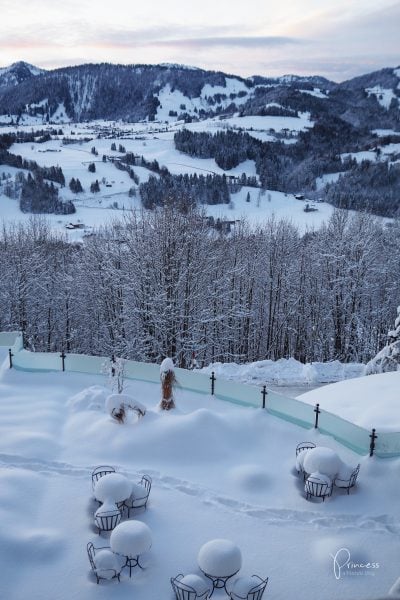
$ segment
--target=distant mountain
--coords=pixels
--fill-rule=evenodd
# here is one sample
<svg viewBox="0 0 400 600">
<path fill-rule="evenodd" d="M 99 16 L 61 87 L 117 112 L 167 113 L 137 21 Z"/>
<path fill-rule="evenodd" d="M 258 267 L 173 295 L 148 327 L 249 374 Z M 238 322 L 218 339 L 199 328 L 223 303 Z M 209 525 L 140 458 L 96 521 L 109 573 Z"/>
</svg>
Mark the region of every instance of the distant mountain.
<svg viewBox="0 0 400 600">
<path fill-rule="evenodd" d="M 15 86 L 38 75 L 45 73 L 45 71 L 27 63 L 22 61 L 14 63 L 8 67 L 0 68 L 0 89 Z"/>
<path fill-rule="evenodd" d="M 299 112 L 309 112 L 314 120 L 326 116 L 338 118 L 356 127 L 390 128 L 400 129 L 400 69 L 385 69 L 338 84 L 318 76 L 309 77 L 290 75 L 274 78 L 255 76 L 247 78 L 175 64 L 141 65 L 86 64 L 80 66 L 44 71 L 26 63 L 20 62 L 0 70 L 0 123 L 13 122 L 35 124 L 46 122 L 58 123 L 99 119 L 135 121 L 146 120 L 170 121 L 176 119 L 192 120 L 218 115 L 222 116 L 231 114 L 296 116 Z"/>
</svg>

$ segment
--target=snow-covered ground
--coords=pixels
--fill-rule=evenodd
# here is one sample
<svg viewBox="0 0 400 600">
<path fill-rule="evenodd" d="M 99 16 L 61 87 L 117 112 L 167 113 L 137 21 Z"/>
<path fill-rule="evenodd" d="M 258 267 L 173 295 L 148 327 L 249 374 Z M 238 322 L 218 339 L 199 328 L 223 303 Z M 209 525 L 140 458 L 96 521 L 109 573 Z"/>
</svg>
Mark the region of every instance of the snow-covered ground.
<svg viewBox="0 0 400 600">
<path fill-rule="evenodd" d="M 285 387 L 291 385 L 320 385 L 344 380 L 364 375 L 366 367 L 361 363 L 342 363 L 338 361 L 324 362 L 317 362 L 304 364 L 293 358 L 287 359 L 282 358 L 276 361 L 266 360 L 243 364 L 231 363 L 213 363 L 200 370 L 208 374 L 214 371 L 215 375 L 224 379 L 237 381 L 243 383 L 259 385 L 265 384 Z"/>
<path fill-rule="evenodd" d="M 379 85 L 372 88 L 366 88 L 366 93 L 370 96 L 375 96 L 380 105 L 387 109 L 389 109 L 392 100 L 398 98 L 395 94 L 392 89 L 387 89 L 383 88 Z"/>
<path fill-rule="evenodd" d="M 119 425 L 107 415 L 104 406 L 108 393 L 104 377 L 63 373 L 30 373 L 7 369 L 7 359 L 0 371 L 0 513 L 1 517 L 0 540 L 0 598 L 15 600 L 73 600 L 107 598 L 150 600 L 173 600 L 169 578 L 180 573 L 199 573 L 196 560 L 201 545 L 213 538 L 227 538 L 235 542 L 242 550 L 243 564 L 240 575 L 258 574 L 270 578 L 266 595 L 276 600 L 367 599 L 384 595 L 400 574 L 398 558 L 400 551 L 399 459 L 361 458 L 315 430 L 307 431 L 273 417 L 261 409 L 245 408 L 177 389 L 175 411 L 158 412 L 159 385 L 130 381 L 124 389 L 148 408 L 144 418 Z M 147 511 L 133 515 L 152 529 L 153 546 L 143 558 L 144 570 L 135 569 L 130 580 L 125 568 L 120 581 L 95 583 L 86 553 L 86 543 L 92 539 L 96 545 L 107 545 L 108 534 L 96 535 L 90 473 L 97 464 L 111 464 L 135 482 L 146 472 L 154 479 Z M 358 483 L 349 496 L 341 489 L 324 502 L 305 500 L 302 480 L 294 470 L 295 446 L 304 439 L 333 448 L 348 465 L 362 463 Z M 351 559 L 335 579 L 333 559 L 342 548 L 348 549 Z M 7 348 L 1 348 L 0 363 L 6 358 Z M 215 591 L 214 599 L 226 597 L 222 591 Z"/>
<path fill-rule="evenodd" d="M 173 139 L 174 133 L 184 125 L 175 123 L 167 126 L 154 123 L 141 123 L 127 124 L 98 121 L 84 124 L 63 125 L 64 136 L 76 139 L 76 143 L 64 145 L 61 138 L 44 143 L 19 143 L 12 146 L 11 151 L 29 160 L 34 160 L 41 166 L 61 166 L 66 180 L 66 187 L 60 190 L 60 197 L 74 201 L 77 211 L 74 215 L 50 215 L 46 217 L 53 228 L 66 234 L 70 240 L 78 240 L 93 228 L 124 216 L 128 210 L 141 208 L 139 196 L 128 197 L 129 188 L 138 188 L 125 171 L 119 171 L 110 161 L 102 162 L 102 155 L 118 157 L 122 153 L 111 150 L 112 143 L 123 145 L 127 152 L 143 155 L 149 161 L 156 160 L 173 174 L 194 173 L 206 175 L 210 173 L 240 176 L 244 173 L 248 176 L 257 176 L 254 161 L 248 160 L 225 172 L 216 163 L 214 159 L 202 159 L 191 157 L 176 150 Z M 292 195 L 274 191 L 267 191 L 262 195 L 260 189 L 243 187 L 240 192 L 232 195 L 231 205 L 204 206 L 208 215 L 234 221 L 244 218 L 252 225 L 260 224 L 272 216 L 290 220 L 303 231 L 319 226 L 329 218 L 333 211 L 332 205 L 317 203 L 318 211 L 304 213 L 304 203 L 296 200 Z M 210 119 L 185 125 L 192 130 L 214 132 L 230 127 L 243 130 L 255 136 L 266 136 L 270 139 L 275 139 L 268 133 L 271 128 L 279 132 L 282 128 L 295 132 L 313 125 L 305 112 L 298 117 L 233 117 L 226 120 Z M 0 218 L 5 221 L 25 221 L 32 216 L 20 213 L 18 201 L 5 196 L 0 186 Z M 76 195 L 70 191 L 68 184 L 72 177 L 79 179 L 84 189 L 83 193 Z M 142 167 L 133 167 L 141 183 L 147 181 L 152 172 Z M 68 231 L 64 227 L 71 222 L 85 224 L 85 229 Z M 100 193 L 90 194 L 90 184 L 97 179 L 100 184 Z M 16 169 L 2 165 L 0 172 L 0 178 L 3 172 L 15 177 Z M 115 137 L 97 138 L 99 131 L 115 133 Z M 88 172 L 88 164 L 95 162 L 96 173 Z M 97 156 L 90 152 L 94 146 L 97 152 Z M 124 134 L 122 140 L 117 137 L 118 133 Z M 250 192 L 250 202 L 245 201 Z M 26 126 L 19 129 L 30 131 Z M 83 140 L 90 136 L 90 141 Z"/>
<path fill-rule="evenodd" d="M 75 215 L 49 215 L 47 218 L 53 228 L 66 234 L 70 240 L 79 240 L 93 228 L 122 217 L 130 210 L 142 208 L 137 186 L 125 171 L 118 170 L 110 161 L 102 162 L 102 156 L 121 157 L 121 152 L 111 150 L 112 143 L 123 145 L 126 151 L 144 157 L 149 161 L 155 160 L 174 174 L 225 174 L 229 176 L 257 176 L 254 161 L 247 160 L 229 171 L 223 171 L 212 158 L 204 159 L 189 156 L 176 150 L 174 143 L 174 133 L 183 127 L 196 131 L 206 131 L 212 133 L 230 128 L 243 131 L 265 141 L 276 141 L 273 131 L 288 134 L 281 139 L 288 143 L 296 143 L 296 135 L 300 131 L 313 126 L 309 113 L 302 113 L 297 117 L 251 116 L 243 117 L 236 116 L 225 119 L 215 118 L 187 124 L 175 121 L 168 123 L 129 123 L 98 121 L 76 124 L 62 124 L 63 135 L 77 142 L 64 145 L 61 138 L 44 143 L 19 143 L 12 146 L 11 151 L 42 166 L 61 166 L 66 180 L 66 186 L 60 190 L 60 197 L 73 200 L 77 210 Z M 294 199 L 292 195 L 274 191 L 266 191 L 262 195 L 260 189 L 243 187 L 240 192 L 232 195 L 231 205 L 204 206 L 208 215 L 232 221 L 246 219 L 252 225 L 261 224 L 273 215 L 277 218 L 288 219 L 303 232 L 312 228 L 318 228 L 329 219 L 333 211 L 333 206 L 322 202 L 315 205 L 316 212 L 304 212 L 305 203 Z M 20 213 L 18 200 L 11 200 L 4 195 L 4 181 L 0 189 L 0 219 L 4 221 L 24 221 L 32 217 Z M 389 155 L 400 151 L 400 144 L 390 144 L 381 148 L 381 160 L 386 160 Z M 83 193 L 76 195 L 67 186 L 72 177 L 79 179 L 84 189 Z M 321 189 L 329 181 L 335 181 L 341 173 L 327 174 L 317 180 L 317 189 Z M 153 173 L 144 167 L 133 167 L 140 182 L 145 182 Z M 377 155 L 373 150 L 351 154 L 359 161 L 366 159 L 377 160 Z M 15 176 L 17 169 L 3 165 L 0 169 L 0 179 L 3 173 Z M 68 231 L 64 228 L 71 222 L 84 224 L 86 228 Z M 100 185 L 100 192 L 95 194 L 90 193 L 90 185 L 97 179 Z M 88 164 L 95 162 L 96 173 L 88 172 Z M 1 127 L 0 132 L 15 131 L 15 127 Z M 31 126 L 19 126 L 18 130 L 31 131 Z M 129 197 L 128 192 L 133 187 L 137 195 Z M 92 154 L 93 145 L 98 154 Z M 250 202 L 245 201 L 250 192 Z"/>
<path fill-rule="evenodd" d="M 313 390 L 299 396 L 300 400 L 314 405 L 319 402 L 321 408 L 338 415 L 366 429 L 376 428 L 382 431 L 400 431 L 400 416 L 398 390 L 400 385 L 400 371 L 357 378 L 325 386 L 322 394 L 317 390 Z"/>
</svg>

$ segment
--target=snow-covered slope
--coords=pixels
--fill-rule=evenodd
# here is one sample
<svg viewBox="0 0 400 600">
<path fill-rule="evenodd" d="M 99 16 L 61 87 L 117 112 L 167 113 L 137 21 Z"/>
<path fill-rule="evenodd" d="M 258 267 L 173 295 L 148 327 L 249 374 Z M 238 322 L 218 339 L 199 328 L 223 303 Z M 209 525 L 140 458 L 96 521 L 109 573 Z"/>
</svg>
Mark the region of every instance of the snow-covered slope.
<svg viewBox="0 0 400 600">
<path fill-rule="evenodd" d="M 400 431 L 400 415 L 399 400 L 397 391 L 400 384 L 400 371 L 367 376 L 336 383 L 326 386 L 321 390 L 313 390 L 298 397 L 303 401 L 312 404 L 319 402 L 321 408 L 338 415 L 367 429 L 378 428 L 382 431 Z"/>
</svg>

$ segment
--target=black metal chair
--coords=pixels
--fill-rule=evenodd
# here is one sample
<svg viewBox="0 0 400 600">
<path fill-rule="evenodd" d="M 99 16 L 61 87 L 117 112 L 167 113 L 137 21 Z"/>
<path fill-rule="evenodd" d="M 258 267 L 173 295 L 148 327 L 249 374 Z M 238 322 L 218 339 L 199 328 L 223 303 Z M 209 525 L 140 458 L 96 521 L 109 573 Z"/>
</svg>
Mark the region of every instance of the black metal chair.
<svg viewBox="0 0 400 600">
<path fill-rule="evenodd" d="M 94 490 L 95 485 L 98 480 L 105 475 L 115 472 L 115 468 L 111 466 L 105 465 L 101 466 L 99 466 L 94 469 L 91 476 L 92 482 L 92 490 Z"/>
<path fill-rule="evenodd" d="M 120 574 L 123 566 L 117 566 L 118 562 L 119 561 L 115 560 L 115 568 L 105 568 L 100 565 L 96 565 L 96 553 L 99 553 L 101 551 L 106 550 L 112 553 L 111 547 L 95 547 L 92 542 L 88 542 L 87 547 L 87 551 L 89 560 L 92 570 L 96 577 L 97 584 L 99 584 L 100 579 L 110 580 L 116 578 L 120 582 Z"/>
<path fill-rule="evenodd" d="M 99 508 L 95 514 L 95 523 L 99 531 L 98 532 L 100 536 L 101 531 L 111 531 L 120 523 L 122 515 L 120 510 L 116 506 L 115 510 L 106 510 L 102 512 Z"/>
<path fill-rule="evenodd" d="M 318 478 L 311 475 L 306 479 L 305 484 L 306 499 L 308 500 L 312 497 L 322 498 L 324 502 L 326 496 L 331 496 L 332 490 L 332 483 L 330 484 L 323 480 Z"/>
<path fill-rule="evenodd" d="M 211 590 L 207 589 L 200 594 L 192 587 L 182 582 L 181 580 L 184 576 L 180 574 L 175 577 L 170 579 L 172 587 L 174 591 L 176 596 L 176 600 L 209 600 L 210 596 L 210 591 Z"/>
<path fill-rule="evenodd" d="M 316 446 L 317 445 L 311 442 L 302 442 L 298 444 L 296 448 L 296 457 L 297 457 L 299 453 L 305 450 L 315 448 Z"/>
<path fill-rule="evenodd" d="M 260 582 L 255 585 L 249 590 L 245 596 L 240 595 L 231 590 L 229 593 L 229 597 L 233 600 L 261 600 L 265 590 L 268 583 L 268 577 L 264 580 L 256 575 L 251 576 Z"/>
<path fill-rule="evenodd" d="M 316 446 L 314 443 L 310 442 L 302 442 L 297 445 L 296 450 L 296 460 L 299 455 L 303 451 L 315 448 Z M 298 474 L 302 473 L 303 475 L 303 480 L 305 480 L 307 476 L 307 474 L 301 464 L 297 461 L 296 467 Z"/>
<path fill-rule="evenodd" d="M 337 487 L 342 488 L 347 490 L 347 494 L 349 495 L 350 488 L 355 486 L 359 472 L 360 468 L 360 464 L 358 464 L 354 470 L 351 473 L 350 477 L 347 479 L 342 479 L 338 477 L 336 477 L 334 481 L 334 485 Z"/>
<path fill-rule="evenodd" d="M 138 483 L 139 485 L 143 486 L 143 494 L 140 494 L 140 496 L 136 496 L 132 495 L 120 504 L 128 510 L 128 519 L 130 516 L 130 510 L 138 508 L 144 508 L 146 509 L 149 496 L 151 490 L 152 482 L 152 478 L 148 475 L 143 475 L 141 479 Z"/>
</svg>

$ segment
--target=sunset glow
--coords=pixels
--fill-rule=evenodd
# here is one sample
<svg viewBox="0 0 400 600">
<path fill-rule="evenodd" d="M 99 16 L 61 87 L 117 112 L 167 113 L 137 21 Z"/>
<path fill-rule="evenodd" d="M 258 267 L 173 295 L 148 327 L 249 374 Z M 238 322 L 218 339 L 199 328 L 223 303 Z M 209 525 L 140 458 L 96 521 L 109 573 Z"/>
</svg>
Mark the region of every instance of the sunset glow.
<svg viewBox="0 0 400 600">
<path fill-rule="evenodd" d="M 87 62 L 140 63 L 174 62 L 245 75 L 278 75 L 290 72 L 301 74 L 320 74 L 337 81 L 386 66 L 397 66 L 400 62 L 400 45 L 398 33 L 400 5 L 389 0 L 328 0 L 322 3 L 316 0 L 282 0 L 278 3 L 253 0 L 238 2 L 205 0 L 189 4 L 181 0 L 111 3 L 105 0 L 66 0 L 62 3 L 55 3 L 50 0 L 3 0 L 0 30 L 0 68 L 21 59 L 46 69 Z"/>
</svg>

